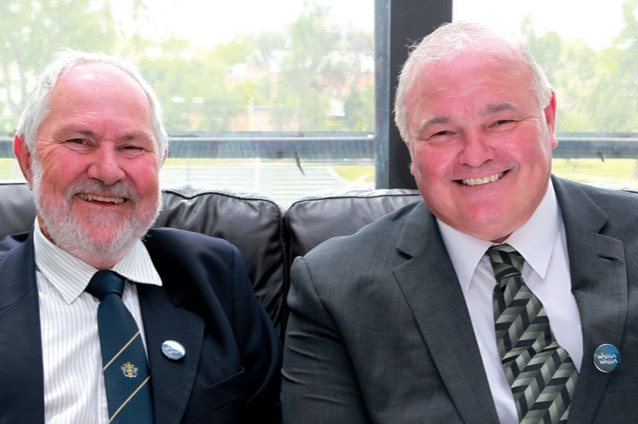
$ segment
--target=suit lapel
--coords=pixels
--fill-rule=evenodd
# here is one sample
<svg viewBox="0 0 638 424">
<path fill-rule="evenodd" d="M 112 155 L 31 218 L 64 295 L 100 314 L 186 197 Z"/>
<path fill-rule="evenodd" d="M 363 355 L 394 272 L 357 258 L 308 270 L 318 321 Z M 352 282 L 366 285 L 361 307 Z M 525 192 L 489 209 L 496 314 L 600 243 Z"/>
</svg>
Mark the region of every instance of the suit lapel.
<svg viewBox="0 0 638 424">
<path fill-rule="evenodd" d="M 0 356 L 3 364 L 0 370 L 0 380 L 6 384 L 0 384 L 0 422 L 44 423 L 44 393 L 43 368 L 37 285 L 36 281 L 33 243 L 31 234 L 28 239 L 6 256 L 0 265 L 0 289 L 2 294 L 0 299 Z"/>
<path fill-rule="evenodd" d="M 41 337 L 33 242 L 31 233 L 27 240 L 10 246 L 15 248 L 0 261 L 0 287 L 2 291 L 0 298 L 0 340 L 13 342 L 0 344 L 0 356 L 4 365 L 0 370 L 0 380 L 12 383 L 0 385 L 0 422 L 44 423 L 44 397 Z M 180 295 L 167 287 L 180 287 L 180 283 L 171 280 L 172 276 L 162 275 L 165 288 L 143 285 L 137 285 L 144 324 L 148 354 L 152 372 L 151 382 L 153 391 L 155 424 L 172 424 L 180 421 L 188 402 L 198 367 L 204 332 L 204 323 L 197 315 L 175 306 L 180 301 Z M 185 346 L 186 354 L 179 362 L 170 360 L 162 354 L 161 345 L 165 340 L 174 340 Z"/>
<path fill-rule="evenodd" d="M 565 191 L 564 186 L 570 183 L 556 180 L 554 182 L 565 225 L 572 282 L 572 291 L 578 304 L 583 334 L 583 360 L 570 415 L 570 422 L 590 423 L 595 415 L 611 374 L 602 373 L 595 368 L 593 361 L 594 350 L 602 344 L 609 343 L 621 349 L 622 337 L 625 325 L 628 298 L 624 251 L 622 241 L 600 234 L 600 230 L 607 222 L 608 218 L 588 196 L 577 188 Z"/>
<path fill-rule="evenodd" d="M 469 315 L 459 283 L 434 219 L 422 204 L 412 212 L 397 247 L 412 258 L 394 270 L 395 277 L 411 309 L 419 329 L 444 383 L 464 422 L 499 422 Z"/>
<path fill-rule="evenodd" d="M 186 310 L 177 308 L 169 299 L 164 288 L 140 285 L 138 289 L 144 324 L 147 347 L 152 376 L 151 381 L 153 394 L 155 423 L 159 424 L 180 422 L 190 397 L 191 390 L 194 383 L 198 367 L 204 334 L 204 324 L 200 317 Z M 168 340 L 175 340 L 184 346 L 186 353 L 184 357 L 177 361 L 168 359 L 162 352 L 161 345 Z"/>
<path fill-rule="evenodd" d="M 454 271 L 433 218 L 423 206 L 413 212 L 398 245 L 411 259 L 395 269 L 395 276 L 409 303 L 420 331 L 447 388 L 464 421 L 469 422 L 484 422 L 486 417 L 491 417 L 490 423 L 498 420 L 464 300 Z M 591 423 L 595 415 L 611 374 L 602 373 L 595 368 L 593 361 L 594 350 L 602 344 L 609 343 L 621 349 L 622 336 L 626 322 L 628 296 L 623 242 L 599 233 L 609 218 L 578 186 L 566 187 L 574 184 L 558 179 L 553 179 L 565 226 L 572 283 L 572 291 L 578 304 L 583 334 L 583 359 L 569 422 Z M 419 219 L 428 224 L 424 227 L 416 223 Z"/>
</svg>

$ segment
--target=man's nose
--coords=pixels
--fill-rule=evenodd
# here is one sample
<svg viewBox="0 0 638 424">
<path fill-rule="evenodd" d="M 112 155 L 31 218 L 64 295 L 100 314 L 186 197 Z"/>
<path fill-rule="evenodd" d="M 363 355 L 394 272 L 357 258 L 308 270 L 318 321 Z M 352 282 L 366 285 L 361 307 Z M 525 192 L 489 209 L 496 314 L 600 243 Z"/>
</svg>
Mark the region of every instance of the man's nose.
<svg viewBox="0 0 638 424">
<path fill-rule="evenodd" d="M 494 150 L 487 136 L 477 129 L 476 131 L 467 131 L 463 137 L 463 148 L 459 156 L 459 160 L 466 165 L 477 167 L 494 158 L 495 154 Z"/>
<path fill-rule="evenodd" d="M 124 178 L 125 174 L 124 170 L 122 169 L 119 156 L 116 150 L 105 146 L 101 146 L 93 153 L 93 161 L 89 167 L 88 173 L 88 177 L 102 181 L 106 185 L 111 185 L 119 181 Z"/>
</svg>

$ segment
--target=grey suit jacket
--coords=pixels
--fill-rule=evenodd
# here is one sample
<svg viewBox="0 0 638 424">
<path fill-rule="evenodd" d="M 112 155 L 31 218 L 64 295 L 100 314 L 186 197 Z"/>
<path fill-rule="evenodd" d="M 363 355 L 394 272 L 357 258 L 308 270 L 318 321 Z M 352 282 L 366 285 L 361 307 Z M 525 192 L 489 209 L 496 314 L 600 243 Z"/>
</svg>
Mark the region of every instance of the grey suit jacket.
<svg viewBox="0 0 638 424">
<path fill-rule="evenodd" d="M 498 419 L 463 295 L 434 218 L 421 201 L 403 208 L 364 228 L 353 236 L 329 240 L 295 262 L 292 272 L 293 281 L 288 300 L 291 312 L 285 342 L 282 397 L 285 423 L 478 423 L 497 423 Z M 553 178 L 565 225 L 573 292 L 577 302 L 582 323 L 584 357 L 569 420 L 570 423 L 638 423 L 638 299 L 638 195 L 599 189 Z M 598 371 L 593 364 L 593 351 L 604 342 L 617 346 L 622 356 L 621 366 L 609 375 Z"/>
</svg>

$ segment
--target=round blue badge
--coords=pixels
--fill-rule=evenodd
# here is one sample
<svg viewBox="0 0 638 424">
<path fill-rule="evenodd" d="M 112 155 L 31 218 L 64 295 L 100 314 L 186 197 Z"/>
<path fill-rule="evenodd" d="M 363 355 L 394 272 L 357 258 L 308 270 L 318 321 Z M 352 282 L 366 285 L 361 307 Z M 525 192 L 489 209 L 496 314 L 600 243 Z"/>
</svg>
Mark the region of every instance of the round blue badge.
<svg viewBox="0 0 638 424">
<path fill-rule="evenodd" d="M 620 366 L 621 361 L 621 357 L 620 353 L 616 347 L 610 344 L 601 344 L 595 351 L 593 356 L 594 364 L 598 370 L 605 373 L 609 373 L 613 371 Z"/>
<path fill-rule="evenodd" d="M 166 340 L 161 346 L 162 353 L 169 359 L 176 361 L 181 359 L 185 356 L 186 352 L 184 346 L 178 342 L 173 340 Z"/>
</svg>

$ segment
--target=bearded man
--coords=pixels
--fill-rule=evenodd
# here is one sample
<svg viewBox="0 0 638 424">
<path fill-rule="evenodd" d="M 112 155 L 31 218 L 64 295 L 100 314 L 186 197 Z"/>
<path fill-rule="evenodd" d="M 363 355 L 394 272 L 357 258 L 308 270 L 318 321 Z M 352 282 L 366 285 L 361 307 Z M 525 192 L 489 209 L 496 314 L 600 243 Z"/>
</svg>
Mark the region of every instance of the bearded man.
<svg viewBox="0 0 638 424">
<path fill-rule="evenodd" d="M 254 296 L 244 264 L 237 249 L 226 241 L 175 229 L 149 229 L 160 209 L 159 170 L 168 152 L 167 137 L 161 121 L 161 110 L 153 91 L 134 67 L 108 55 L 65 51 L 45 70 L 20 120 L 14 142 L 14 152 L 35 199 L 37 216 L 31 231 L 0 241 L 0 356 L 5 364 L 0 371 L 0 422 L 41 423 L 203 423 L 274 423 L 280 421 L 279 385 L 280 343 L 269 317 Z M 105 353 L 118 331 L 115 307 L 137 329 L 112 359 Z M 106 280 L 116 280 L 123 290 L 90 288 Z M 123 393 L 122 383 L 132 385 L 131 393 Z M 141 356 L 126 356 L 130 346 Z"/>
</svg>

